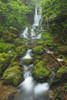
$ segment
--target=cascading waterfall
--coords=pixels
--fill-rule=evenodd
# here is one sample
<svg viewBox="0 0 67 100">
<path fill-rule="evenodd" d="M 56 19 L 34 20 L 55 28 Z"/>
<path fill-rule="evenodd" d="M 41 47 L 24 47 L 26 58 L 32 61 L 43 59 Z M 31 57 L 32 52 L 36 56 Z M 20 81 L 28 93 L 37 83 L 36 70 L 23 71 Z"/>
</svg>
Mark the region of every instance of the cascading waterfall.
<svg viewBox="0 0 67 100">
<path fill-rule="evenodd" d="M 18 94 L 15 99 L 16 100 L 48 100 L 48 93 L 47 93 L 49 89 L 49 84 L 45 82 L 41 84 L 42 83 L 36 83 L 31 74 L 31 70 L 30 69 L 33 65 L 33 64 L 28 66 L 23 64 L 24 68 L 24 78 L 25 80 L 18 86 L 21 88 L 21 92 L 19 93 Z M 34 23 L 32 26 L 31 31 L 31 36 L 29 36 L 33 39 L 36 39 L 34 38 L 39 39 L 40 39 L 42 34 L 43 33 L 41 33 L 36 36 L 36 35 L 35 32 L 36 34 L 35 30 L 37 29 L 37 32 L 40 31 L 42 32 L 42 28 L 39 30 L 38 26 L 42 23 L 42 17 L 39 13 L 38 15 L 38 9 L 36 8 L 35 8 Z M 21 62 L 23 63 L 25 59 L 33 59 L 31 56 L 31 49 L 28 49 L 26 55 L 25 56 L 21 58 Z M 26 28 L 22 34 L 21 36 L 26 39 L 28 39 L 28 27 L 26 27 Z M 42 10 L 41 6 L 39 9 L 39 11 L 40 13 Z"/>
<path fill-rule="evenodd" d="M 32 33 L 30 34 L 31 36 L 30 37 L 31 39 L 40 39 L 42 34 L 36 34 L 36 33 L 39 33 L 39 30 L 41 33 L 43 30 L 42 27 L 39 29 L 39 25 L 41 25 L 42 22 L 42 15 L 40 14 L 38 14 L 42 12 L 42 8 L 40 6 L 39 11 L 37 11 L 38 10 L 37 7 L 35 8 L 34 22 L 31 28 L 30 28 L 30 32 Z M 29 39 L 28 34 L 29 34 L 28 32 L 28 27 L 25 28 L 25 29 L 21 35 L 22 38 L 24 38 L 28 40 Z M 37 32 L 34 31 L 37 30 Z M 38 13 L 38 12 L 40 12 Z"/>
</svg>

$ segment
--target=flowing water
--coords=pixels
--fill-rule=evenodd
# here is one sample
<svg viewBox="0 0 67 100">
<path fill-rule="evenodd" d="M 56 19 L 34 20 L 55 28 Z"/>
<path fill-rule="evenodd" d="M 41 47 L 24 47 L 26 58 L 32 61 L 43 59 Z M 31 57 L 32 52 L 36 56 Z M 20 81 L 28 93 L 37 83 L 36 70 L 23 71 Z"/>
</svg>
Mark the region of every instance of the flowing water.
<svg viewBox="0 0 67 100">
<path fill-rule="evenodd" d="M 16 100 L 48 100 L 48 94 L 49 88 L 49 84 L 45 82 L 43 83 L 36 83 L 36 82 L 33 78 L 31 72 L 31 67 L 34 65 L 32 64 L 28 66 L 23 64 L 24 66 L 24 80 L 19 86 L 21 90 L 17 95 L 15 99 Z M 43 29 L 42 28 L 40 25 L 42 24 L 42 15 L 41 15 L 37 13 L 42 11 L 42 10 L 41 6 L 38 10 L 38 8 L 35 8 L 34 22 L 32 26 L 33 27 L 28 28 L 27 26 L 21 35 L 21 37 L 30 40 L 28 39 L 33 39 L 31 40 L 36 39 L 40 39 L 42 34 Z M 31 56 L 31 49 L 28 49 L 26 54 L 22 59 L 21 57 L 21 62 L 22 64 L 24 60 L 27 59 L 33 59 Z M 28 32 L 29 28 L 30 30 L 30 36 L 28 36 L 29 33 Z M 37 33 L 41 32 L 40 33 L 40 34 Z"/>
</svg>

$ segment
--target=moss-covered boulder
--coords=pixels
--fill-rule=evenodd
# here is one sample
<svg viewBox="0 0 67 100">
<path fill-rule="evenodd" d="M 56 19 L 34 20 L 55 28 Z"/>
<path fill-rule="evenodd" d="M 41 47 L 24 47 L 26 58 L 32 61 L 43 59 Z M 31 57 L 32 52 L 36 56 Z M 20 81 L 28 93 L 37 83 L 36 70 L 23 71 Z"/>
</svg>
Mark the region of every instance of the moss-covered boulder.
<svg viewBox="0 0 67 100">
<path fill-rule="evenodd" d="M 38 80 L 39 80 L 42 79 L 40 80 L 44 79 L 47 80 L 45 79 L 49 78 L 50 72 L 46 67 L 46 62 L 45 61 L 41 61 L 39 62 L 34 66 L 32 70 L 32 74 L 34 77 L 35 78 Z"/>
<path fill-rule="evenodd" d="M 33 60 L 31 59 L 27 59 L 23 60 L 23 62 L 25 65 L 29 65 L 33 63 Z"/>
<path fill-rule="evenodd" d="M 2 74 L 7 67 L 8 69 L 9 64 L 10 66 L 11 61 L 14 56 L 14 55 L 6 53 L 2 53 L 1 55 L 0 53 L 0 74 Z"/>
<path fill-rule="evenodd" d="M 24 45 L 16 47 L 16 49 L 15 50 L 19 57 L 20 55 L 21 57 L 25 55 L 26 51 L 26 47 L 27 46 Z"/>
<path fill-rule="evenodd" d="M 3 74 L 4 84 L 11 84 L 16 86 L 17 85 L 23 80 L 23 72 L 22 68 L 16 65 L 16 66 L 11 67 L 5 70 L 5 72 Z"/>
<path fill-rule="evenodd" d="M 33 48 L 33 52 L 36 54 L 43 54 L 44 53 L 44 49 L 43 46 L 38 46 Z"/>
<path fill-rule="evenodd" d="M 15 61 L 10 65 L 13 66 L 17 66 L 15 65 L 22 67 L 22 65 L 19 61 Z"/>
</svg>

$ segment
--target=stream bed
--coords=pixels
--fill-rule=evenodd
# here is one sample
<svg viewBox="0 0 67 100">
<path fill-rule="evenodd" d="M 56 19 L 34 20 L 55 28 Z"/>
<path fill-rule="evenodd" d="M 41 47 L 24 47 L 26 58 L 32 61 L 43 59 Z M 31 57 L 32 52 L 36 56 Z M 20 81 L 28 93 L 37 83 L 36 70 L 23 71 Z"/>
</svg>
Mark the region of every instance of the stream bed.
<svg viewBox="0 0 67 100">
<path fill-rule="evenodd" d="M 32 76 L 31 70 L 30 70 L 33 66 L 33 62 L 32 64 L 28 66 L 24 64 L 24 60 L 27 59 L 34 59 L 31 57 L 31 53 L 32 49 L 29 49 L 28 47 L 28 49 L 25 56 L 20 59 L 21 62 L 24 68 L 24 80 L 18 87 L 20 88 L 20 92 L 18 92 L 15 98 L 15 100 L 49 100 L 49 92 L 48 94 L 50 86 L 47 82 L 40 83 L 37 83 Z M 42 15 L 39 14 L 42 10 L 41 6 L 40 8 L 35 7 L 35 9 L 34 22 L 32 26 L 33 27 L 26 27 L 25 29 L 21 35 L 21 37 L 30 41 L 32 41 L 31 46 L 33 42 L 34 43 L 35 38 L 37 41 L 37 39 L 41 39 L 42 33 L 42 31 L 44 31 L 41 25 L 42 23 Z M 30 30 L 30 34 L 29 35 L 28 30 Z M 50 53 L 47 51 L 46 49 L 46 53 Z"/>
</svg>

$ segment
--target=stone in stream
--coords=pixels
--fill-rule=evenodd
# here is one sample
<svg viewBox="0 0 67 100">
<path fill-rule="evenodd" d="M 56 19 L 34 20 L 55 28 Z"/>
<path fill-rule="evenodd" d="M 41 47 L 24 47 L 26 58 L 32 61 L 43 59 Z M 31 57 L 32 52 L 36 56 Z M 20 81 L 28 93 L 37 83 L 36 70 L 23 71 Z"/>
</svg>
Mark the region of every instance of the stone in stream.
<svg viewBox="0 0 67 100">
<path fill-rule="evenodd" d="M 45 80 L 47 80 L 45 81 L 49 80 L 50 71 L 44 66 L 46 66 L 46 62 L 45 61 L 41 61 L 37 63 L 32 69 L 32 73 L 33 77 L 37 80 L 43 80 L 41 81 Z"/>
<path fill-rule="evenodd" d="M 25 65 L 29 65 L 33 63 L 33 60 L 31 59 L 24 59 L 23 62 Z"/>
<path fill-rule="evenodd" d="M 38 46 L 33 48 L 33 53 L 36 54 L 43 54 L 44 53 L 44 49 L 43 46 Z"/>
</svg>

